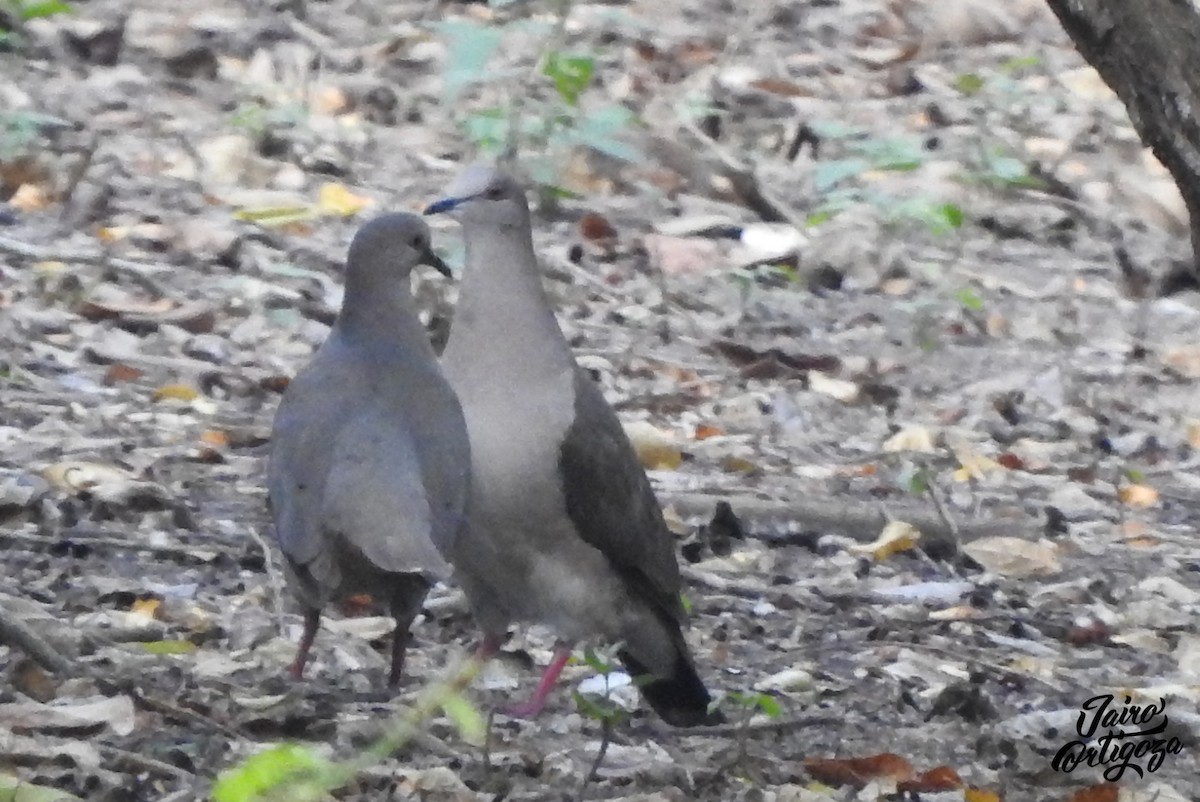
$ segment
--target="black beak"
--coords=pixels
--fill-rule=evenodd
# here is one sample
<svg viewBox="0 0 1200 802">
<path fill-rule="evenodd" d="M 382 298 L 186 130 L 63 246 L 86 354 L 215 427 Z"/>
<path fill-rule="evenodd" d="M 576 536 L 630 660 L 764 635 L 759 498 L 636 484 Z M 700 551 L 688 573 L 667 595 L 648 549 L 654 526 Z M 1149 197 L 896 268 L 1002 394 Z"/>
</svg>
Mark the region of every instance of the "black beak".
<svg viewBox="0 0 1200 802">
<path fill-rule="evenodd" d="M 427 250 L 422 254 L 421 263 L 432 267 L 440 273 L 449 278 L 453 277 L 451 269 L 431 248 L 427 248 Z"/>
</svg>

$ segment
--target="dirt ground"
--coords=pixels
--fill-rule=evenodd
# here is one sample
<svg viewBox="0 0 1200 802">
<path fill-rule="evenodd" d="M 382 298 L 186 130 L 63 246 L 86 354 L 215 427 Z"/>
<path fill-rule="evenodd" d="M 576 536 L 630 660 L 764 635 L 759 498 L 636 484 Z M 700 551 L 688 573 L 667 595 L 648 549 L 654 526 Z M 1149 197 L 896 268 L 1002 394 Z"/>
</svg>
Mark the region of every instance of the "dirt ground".
<svg viewBox="0 0 1200 802">
<path fill-rule="evenodd" d="M 335 795 L 341 799 L 855 800 L 892 798 L 1004 800 L 1199 799 L 1200 573 L 1196 504 L 1200 496 L 1200 298 L 1174 267 L 1188 253 L 1182 204 L 1161 167 L 1143 152 L 1120 104 L 1080 59 L 1040 3 L 664 0 L 568 6 L 561 26 L 551 6 L 351 0 L 182 4 L 132 0 L 78 0 L 72 14 L 30 21 L 0 57 L 0 463 L 0 642 L 0 774 L 101 801 L 206 799 L 217 774 L 268 745 L 295 738 L 331 758 L 349 758 L 473 646 L 474 633 L 460 593 L 439 587 L 415 627 L 406 683 L 397 697 L 383 692 L 388 620 L 330 612 L 305 683 L 286 680 L 300 621 L 281 583 L 265 510 L 264 459 L 278 394 L 323 338 L 340 302 L 340 264 L 353 229 L 376 209 L 420 209 L 476 152 L 469 133 L 481 110 L 532 94 L 526 117 L 557 107 L 535 68 L 545 46 L 520 23 L 540 19 L 565 51 L 594 56 L 595 78 L 580 104 L 621 103 L 638 117 L 619 135 L 641 157 L 629 164 L 585 146 L 555 152 L 555 182 L 574 193 L 538 213 L 535 236 L 565 331 L 627 421 L 680 536 L 697 662 L 739 730 L 675 733 L 640 708 L 618 727 L 595 779 L 580 791 L 600 744 L 600 725 L 578 713 L 569 690 L 595 672 L 572 665 L 546 714 L 531 723 L 497 715 L 487 755 L 438 718 L 405 749 Z M 1103 694 L 1166 706 L 1166 731 L 1181 747 L 1149 772 L 1147 755 L 1105 789 L 1100 766 L 1057 772 L 1051 759 L 1073 739 L 1084 703 Z M 551 632 L 518 632 L 468 694 L 485 711 L 530 691 L 550 654 Z M 465 60 L 451 21 L 505 31 L 484 80 L 453 89 L 452 66 Z M 415 279 L 434 338 L 444 337 L 456 290 L 438 277 Z M 950 769 L 977 795 L 932 780 L 898 791 L 898 779 Z M 436 243 L 451 262 L 462 257 L 456 227 L 434 220 Z M 740 517 L 743 539 L 707 522 L 721 499 Z M 771 695 L 781 710 L 741 712 L 735 697 Z"/>
</svg>

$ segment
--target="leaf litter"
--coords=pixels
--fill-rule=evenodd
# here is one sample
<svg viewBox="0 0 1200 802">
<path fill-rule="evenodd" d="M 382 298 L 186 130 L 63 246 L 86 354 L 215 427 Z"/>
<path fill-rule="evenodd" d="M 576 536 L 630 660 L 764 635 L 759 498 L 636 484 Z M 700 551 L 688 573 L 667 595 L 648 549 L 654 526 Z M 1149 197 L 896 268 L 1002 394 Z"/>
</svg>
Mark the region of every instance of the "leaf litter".
<svg viewBox="0 0 1200 802">
<path fill-rule="evenodd" d="M 673 734 L 639 711 L 618 729 L 592 796 L 651 799 L 872 798 L 901 789 L 969 798 L 1067 798 L 1103 787 L 1098 771 L 1053 774 L 1047 766 L 1088 697 L 1125 689 L 1168 699 L 1168 717 L 1186 730 L 1194 701 L 1195 607 L 1197 296 L 1135 289 L 1113 254 L 1118 246 L 1152 276 L 1186 248 L 1177 190 L 1138 145 L 1122 109 L 1038 4 L 964 3 L 950 15 L 933 2 L 765 4 L 734 20 L 708 0 L 701 10 L 637 0 L 623 7 L 571 5 L 557 80 L 585 112 L 598 89 L 642 117 L 625 139 L 572 148 L 563 181 L 587 194 L 545 205 L 534 231 L 565 329 L 625 419 L 682 538 L 692 639 L 704 675 L 719 694 L 769 693 L 783 713 L 738 737 Z M 147 2 L 97 0 L 23 25 L 21 49 L 0 66 L 0 345 L 0 521 L 8 585 L 0 609 L 71 659 L 69 672 L 45 671 L 14 646 L 0 646 L 0 738 L 18 784 L 92 800 L 205 798 L 213 778 L 233 762 L 288 738 L 320 745 L 322 758 L 351 754 L 469 647 L 474 631 L 460 593 L 439 588 L 416 626 L 408 683 L 396 699 L 380 693 L 386 620 L 336 617 L 320 634 L 309 683 L 283 681 L 298 630 L 266 531 L 262 460 L 277 397 L 324 336 L 340 298 L 340 265 L 351 230 L 376 208 L 420 209 L 472 148 L 464 121 L 507 81 L 534 74 L 531 51 L 493 36 L 489 81 L 454 42 L 524 14 L 518 7 L 328 2 L 281 7 L 227 2 L 169 14 Z M 489 764 L 441 718 L 409 749 L 364 775 L 341 798 L 544 799 L 577 789 L 596 752 L 598 729 L 561 690 L 541 722 L 496 721 Z M 497 707 L 549 657 L 553 636 L 539 628 L 516 637 L 469 698 Z M 1185 749 L 1129 793 L 1195 796 L 1197 752 Z M 452 313 L 454 288 L 418 279 L 417 295 L 436 340 Z M 712 507 L 726 499 L 748 537 L 721 537 Z M 1057 740 L 1023 719 L 1059 715 Z M 439 247 L 453 257 L 455 232 L 438 228 Z M 810 714 L 833 715 L 834 724 L 796 724 Z"/>
</svg>

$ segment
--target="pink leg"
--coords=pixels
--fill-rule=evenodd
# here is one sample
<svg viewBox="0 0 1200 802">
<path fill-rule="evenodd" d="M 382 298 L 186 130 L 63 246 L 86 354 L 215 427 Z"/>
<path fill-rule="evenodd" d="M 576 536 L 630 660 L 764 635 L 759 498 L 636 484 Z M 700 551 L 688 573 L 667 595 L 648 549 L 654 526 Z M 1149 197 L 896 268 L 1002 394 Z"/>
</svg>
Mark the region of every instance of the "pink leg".
<svg viewBox="0 0 1200 802">
<path fill-rule="evenodd" d="M 496 656 L 500 652 L 504 639 L 504 635 L 488 634 L 485 633 L 475 655 L 481 660 L 485 662 Z"/>
<path fill-rule="evenodd" d="M 290 674 L 293 680 L 301 681 L 308 657 L 320 624 L 320 610 L 307 610 L 304 615 L 304 628 L 295 659 L 290 668 Z"/>
<path fill-rule="evenodd" d="M 528 702 L 507 709 L 505 713 L 511 717 L 518 718 L 534 718 L 541 712 L 550 693 L 563 669 L 571 657 L 571 645 L 559 643 L 555 648 L 554 655 L 551 662 L 547 667 L 533 695 Z"/>
</svg>

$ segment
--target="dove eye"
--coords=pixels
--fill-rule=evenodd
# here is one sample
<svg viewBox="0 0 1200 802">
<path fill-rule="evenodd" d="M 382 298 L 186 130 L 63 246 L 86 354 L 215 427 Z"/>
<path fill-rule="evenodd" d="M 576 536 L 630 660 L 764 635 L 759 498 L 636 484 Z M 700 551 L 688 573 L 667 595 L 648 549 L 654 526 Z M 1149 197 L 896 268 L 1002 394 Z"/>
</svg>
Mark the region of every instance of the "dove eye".
<svg viewBox="0 0 1200 802">
<path fill-rule="evenodd" d="M 410 241 L 410 246 L 415 249 L 421 249 L 423 246 L 423 239 L 419 235 L 413 237 Z"/>
<path fill-rule="evenodd" d="M 491 187 L 484 193 L 484 197 L 489 200 L 499 200 L 503 198 L 503 189 L 499 187 Z"/>
</svg>

